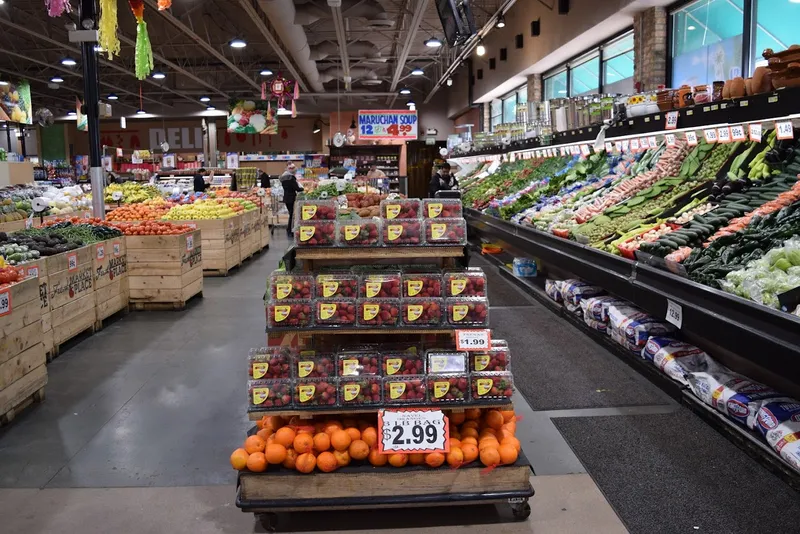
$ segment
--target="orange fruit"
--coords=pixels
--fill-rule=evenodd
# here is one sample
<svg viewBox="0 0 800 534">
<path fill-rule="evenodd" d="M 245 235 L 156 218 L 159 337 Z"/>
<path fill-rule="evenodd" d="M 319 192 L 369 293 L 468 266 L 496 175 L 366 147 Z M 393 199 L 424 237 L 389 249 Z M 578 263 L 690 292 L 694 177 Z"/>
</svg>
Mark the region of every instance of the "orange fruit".
<svg viewBox="0 0 800 534">
<path fill-rule="evenodd" d="M 460 412 L 456 413 L 452 412 L 448 414 L 450 425 L 459 425 L 464 422 L 466 418 L 464 412 Z"/>
<path fill-rule="evenodd" d="M 351 461 L 351 458 L 348 451 L 341 451 L 333 450 L 333 454 L 337 461 L 339 467 L 343 467 L 349 465 Z"/>
<path fill-rule="evenodd" d="M 516 431 L 516 422 L 512 421 L 503 425 L 502 428 L 503 430 L 507 430 L 513 433 L 517 432 Z"/>
<path fill-rule="evenodd" d="M 309 453 L 305 453 L 298 456 L 295 461 L 295 466 L 298 471 L 302 473 L 311 473 L 314 469 L 316 465 L 316 458 L 313 454 Z"/>
<path fill-rule="evenodd" d="M 491 439 L 487 438 L 479 441 L 478 448 L 480 452 L 487 448 L 497 448 L 501 445 L 496 439 L 492 438 Z"/>
<path fill-rule="evenodd" d="M 242 448 L 238 448 L 231 454 L 230 458 L 230 462 L 233 468 L 237 470 L 243 470 L 247 466 L 247 462 L 249 455 L 246 450 Z"/>
<path fill-rule="evenodd" d="M 410 454 L 408 459 L 410 464 L 413 465 L 421 465 L 426 462 L 425 461 L 425 455 L 421 453 L 414 453 Z"/>
<path fill-rule="evenodd" d="M 496 410 L 489 410 L 486 414 L 484 419 L 488 427 L 499 431 L 505 422 L 503 415 L 500 411 Z"/>
<path fill-rule="evenodd" d="M 275 434 L 273 433 L 267 438 L 265 443 L 266 443 L 267 446 L 271 444 L 275 443 Z"/>
<path fill-rule="evenodd" d="M 451 448 L 456 447 L 456 448 L 460 448 L 461 444 L 461 442 L 459 439 L 455 439 L 451 438 L 450 440 L 450 444 Z"/>
<path fill-rule="evenodd" d="M 248 454 L 251 454 L 264 451 L 266 446 L 265 440 L 258 436 L 254 435 L 246 438 L 243 449 L 244 448 Z"/>
<path fill-rule="evenodd" d="M 373 427 L 370 426 L 362 431 L 361 439 L 371 448 L 375 447 L 377 444 L 377 430 Z"/>
<path fill-rule="evenodd" d="M 317 458 L 317 466 L 321 471 L 326 472 L 331 472 L 339 467 L 337 460 L 333 453 L 329 452 L 321 452 Z"/>
<path fill-rule="evenodd" d="M 353 428 L 357 428 L 358 423 L 356 419 L 345 419 L 342 421 L 343 427 L 344 429 Z"/>
<path fill-rule="evenodd" d="M 461 439 L 462 449 L 463 445 L 470 444 L 476 445 L 477 447 L 478 442 L 476 438 L 474 437 L 465 437 Z"/>
<path fill-rule="evenodd" d="M 500 457 L 500 461 L 505 465 L 513 464 L 517 460 L 518 456 L 518 452 L 513 445 L 502 445 L 498 448 L 498 452 Z"/>
<path fill-rule="evenodd" d="M 253 472 L 262 472 L 266 471 L 267 467 L 267 462 L 265 456 L 262 452 L 256 452 L 249 455 L 246 464 L 247 469 Z"/>
<path fill-rule="evenodd" d="M 306 433 L 300 433 L 295 436 L 293 443 L 293 447 L 297 452 L 301 454 L 310 452 L 313 450 L 314 442 L 312 436 Z"/>
<path fill-rule="evenodd" d="M 256 433 L 257 436 L 260 437 L 266 442 L 272 434 L 273 432 L 274 431 L 270 428 L 263 428 Z"/>
<path fill-rule="evenodd" d="M 504 445 L 512 445 L 517 451 L 518 452 L 521 450 L 521 446 L 520 441 L 516 438 L 512 436 L 513 437 L 507 437 L 500 441 L 501 446 Z"/>
<path fill-rule="evenodd" d="M 464 459 L 464 463 L 468 463 L 476 460 L 479 455 L 479 450 L 476 444 L 467 443 L 469 444 L 463 444 L 461 448 Z"/>
<path fill-rule="evenodd" d="M 337 430 L 341 430 L 342 426 L 340 422 L 336 421 L 328 421 L 326 424 L 324 432 L 330 435 Z"/>
<path fill-rule="evenodd" d="M 314 435 L 313 440 L 313 447 L 316 452 L 323 452 L 329 450 L 331 445 L 330 438 L 328 434 L 322 432 Z"/>
<path fill-rule="evenodd" d="M 489 428 L 485 428 L 487 429 L 483 429 L 480 433 L 479 438 L 483 438 L 487 436 L 491 436 L 496 438 L 497 434 L 496 430 Z"/>
<path fill-rule="evenodd" d="M 388 455 L 380 454 L 376 448 L 371 449 L 369 454 L 368 459 L 371 465 L 376 466 L 383 466 L 387 464 L 388 460 Z"/>
<path fill-rule="evenodd" d="M 450 437 L 453 438 L 457 439 L 461 439 L 461 434 L 456 430 L 451 430 L 450 433 Z"/>
<path fill-rule="evenodd" d="M 468 428 L 464 428 L 461 433 L 462 439 L 467 438 L 478 438 L 479 436 L 479 432 L 474 428 L 470 427 Z"/>
<path fill-rule="evenodd" d="M 389 455 L 388 460 L 389 464 L 395 467 L 404 467 L 408 462 L 408 454 L 403 454 L 396 453 Z"/>
<path fill-rule="evenodd" d="M 499 412 L 503 415 L 504 421 L 506 423 L 508 423 L 515 419 L 515 414 L 514 410 L 503 410 Z"/>
<path fill-rule="evenodd" d="M 493 447 L 488 447 L 480 450 L 480 461 L 486 466 L 495 466 L 501 464 L 501 458 L 497 448 Z"/>
<path fill-rule="evenodd" d="M 457 467 L 461 466 L 464 461 L 464 456 L 460 447 L 451 447 L 450 452 L 447 454 L 446 459 L 448 464 L 453 467 Z"/>
<path fill-rule="evenodd" d="M 463 433 L 465 429 L 471 428 L 477 430 L 479 426 L 479 424 L 477 420 L 469 420 L 467 421 L 461 425 L 460 430 Z"/>
<path fill-rule="evenodd" d="M 265 454 L 266 459 L 268 463 L 276 465 L 282 463 L 286 458 L 287 452 L 286 448 L 279 444 L 272 444 L 267 446 Z"/>
<path fill-rule="evenodd" d="M 352 439 L 351 435 L 347 432 L 343 430 L 335 430 L 331 435 L 331 443 L 334 448 L 338 451 L 346 451 L 349 447 L 351 443 Z"/>
<path fill-rule="evenodd" d="M 325 423 L 320 421 L 319 421 L 314 424 L 314 426 L 315 432 L 314 430 L 315 435 L 317 434 L 324 433 L 325 429 Z"/>
<path fill-rule="evenodd" d="M 481 410 L 478 408 L 474 408 L 470 409 L 466 409 L 464 413 L 466 419 L 469 420 L 476 420 L 480 418 L 481 414 Z"/>
<path fill-rule="evenodd" d="M 345 431 L 350 437 L 352 441 L 361 439 L 361 433 L 357 428 L 353 427 L 349 427 L 345 429 Z"/>
<path fill-rule="evenodd" d="M 295 431 L 291 428 L 286 426 L 277 430 L 275 434 L 275 443 L 282 445 L 287 448 L 291 447 L 296 436 Z"/>
<path fill-rule="evenodd" d="M 510 437 L 514 437 L 514 434 L 509 431 L 505 429 L 502 429 L 496 433 L 496 436 L 498 440 L 502 443 L 502 441 L 506 438 Z"/>
<path fill-rule="evenodd" d="M 290 448 L 286 450 L 286 457 L 282 463 L 282 466 L 288 469 L 296 469 L 296 460 L 299 455 L 295 450 Z"/>
<path fill-rule="evenodd" d="M 351 458 L 355 460 L 362 460 L 366 459 L 369 455 L 370 449 L 366 442 L 360 439 L 352 441 L 349 447 L 348 451 Z"/>
<path fill-rule="evenodd" d="M 260 430 L 264 428 L 268 421 L 268 417 L 264 415 L 261 419 L 256 422 L 256 427 Z"/>
<path fill-rule="evenodd" d="M 445 459 L 444 454 L 440 453 L 430 453 L 425 456 L 425 463 L 430 467 L 434 468 L 439 467 L 444 463 Z"/>
</svg>

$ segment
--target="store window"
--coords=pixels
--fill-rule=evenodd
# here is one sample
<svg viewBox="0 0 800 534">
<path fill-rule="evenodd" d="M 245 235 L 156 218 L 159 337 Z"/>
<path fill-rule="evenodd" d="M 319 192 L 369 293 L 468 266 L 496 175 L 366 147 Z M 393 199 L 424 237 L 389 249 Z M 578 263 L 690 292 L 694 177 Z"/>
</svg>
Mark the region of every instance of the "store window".
<svg viewBox="0 0 800 534">
<path fill-rule="evenodd" d="M 603 93 L 616 94 L 629 94 L 634 92 L 634 43 L 633 32 L 629 32 L 618 39 L 603 46 L 603 78 L 604 82 Z"/>
<path fill-rule="evenodd" d="M 563 98 L 567 97 L 567 73 L 565 69 L 564 71 L 555 74 L 544 78 L 543 80 L 544 86 L 544 99 L 548 100 L 556 98 Z"/>
<path fill-rule="evenodd" d="M 772 0 L 754 0 L 755 6 L 755 12 L 754 49 L 751 55 L 751 74 L 756 66 L 766 64 L 762 54 L 765 49 L 770 48 L 777 52 L 785 50 L 793 44 L 800 44 L 800 2 L 792 1 L 782 3 L 778 10 Z"/>
<path fill-rule="evenodd" d="M 708 84 L 718 80 L 724 80 L 742 75 L 744 11 L 744 0 L 699 0 L 688 4 L 671 13 L 672 31 L 671 39 L 672 71 L 672 86 Z M 785 8 L 790 6 L 790 2 L 784 2 L 780 10 L 773 9 L 778 17 L 786 17 L 789 24 L 792 19 L 785 14 Z M 798 25 L 796 17 L 793 25 Z"/>
<path fill-rule="evenodd" d="M 503 112 L 502 110 L 503 120 L 504 124 L 512 123 L 516 122 L 516 114 L 517 94 L 515 93 L 510 96 L 505 98 L 502 100 L 503 104 L 502 103 Z"/>
<path fill-rule="evenodd" d="M 503 113 L 502 102 L 500 99 L 496 99 L 491 102 L 490 106 L 491 128 L 491 132 L 495 131 L 496 126 L 502 124 L 503 120 Z"/>
<path fill-rule="evenodd" d="M 577 96 L 598 93 L 600 85 L 600 61 L 596 51 L 591 58 L 584 58 L 577 60 L 570 65 L 570 96 Z"/>
</svg>

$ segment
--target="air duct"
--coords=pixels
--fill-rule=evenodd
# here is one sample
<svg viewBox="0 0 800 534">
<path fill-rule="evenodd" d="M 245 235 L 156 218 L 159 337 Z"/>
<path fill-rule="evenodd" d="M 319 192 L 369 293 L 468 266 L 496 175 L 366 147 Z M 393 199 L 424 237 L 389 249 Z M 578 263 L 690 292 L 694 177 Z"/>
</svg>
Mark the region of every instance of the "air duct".
<svg viewBox="0 0 800 534">
<path fill-rule="evenodd" d="M 352 80 L 362 79 L 369 80 L 378 80 L 377 73 L 372 69 L 357 67 L 349 69 L 349 74 Z M 319 80 L 323 83 L 325 83 L 336 80 L 338 78 L 343 78 L 345 74 L 343 69 L 340 67 L 331 67 L 320 73 Z"/>
<path fill-rule="evenodd" d="M 387 58 L 382 58 L 378 47 L 373 43 L 365 41 L 356 41 L 348 45 L 347 49 L 349 57 L 361 59 L 367 58 L 375 62 L 386 62 Z M 322 60 L 331 56 L 335 56 L 339 55 L 339 48 L 336 42 L 326 41 L 316 45 L 311 45 L 310 60 L 315 61 Z"/>
<path fill-rule="evenodd" d="M 368 27 L 393 27 L 394 23 L 380 4 L 376 2 L 364 2 L 364 0 L 342 0 L 341 5 L 342 18 L 361 18 L 366 19 Z M 296 3 L 293 20 L 295 24 L 306 26 L 314 23 L 322 19 L 328 19 L 332 17 L 330 7 L 320 2 L 306 1 L 301 0 Z"/>
</svg>

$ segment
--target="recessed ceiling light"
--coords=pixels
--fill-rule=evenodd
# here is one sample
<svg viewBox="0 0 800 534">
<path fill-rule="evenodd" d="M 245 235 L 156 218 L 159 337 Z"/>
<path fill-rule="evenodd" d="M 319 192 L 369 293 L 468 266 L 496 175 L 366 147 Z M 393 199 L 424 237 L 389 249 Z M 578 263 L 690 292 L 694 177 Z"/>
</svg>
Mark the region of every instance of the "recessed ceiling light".
<svg viewBox="0 0 800 534">
<path fill-rule="evenodd" d="M 63 78 L 62 78 L 58 76 L 53 76 L 50 81 L 53 83 L 62 83 L 64 82 Z"/>
<path fill-rule="evenodd" d="M 416 76 L 420 76 L 424 74 L 424 72 L 421 68 L 417 67 L 418 68 L 414 68 L 411 72 L 411 74 Z"/>
<path fill-rule="evenodd" d="M 402 95 L 406 95 L 411 94 L 411 90 L 407 88 L 403 88 L 398 92 Z"/>
<path fill-rule="evenodd" d="M 442 43 L 438 38 L 432 37 L 428 39 L 423 43 L 428 47 L 435 48 L 441 47 Z"/>
<path fill-rule="evenodd" d="M 236 38 L 238 39 L 234 39 L 228 44 L 233 48 L 243 48 L 247 46 L 247 44 L 244 40 L 240 39 Z"/>
<path fill-rule="evenodd" d="M 453 84 L 452 78 L 448 78 L 446 83 L 448 87 L 449 86 L 452 86 Z"/>
<path fill-rule="evenodd" d="M 215 109 L 217 108 L 212 105 L 211 105 L 207 107 L 207 110 L 210 111 L 217 110 Z"/>
<path fill-rule="evenodd" d="M 138 115 L 142 115 L 146 114 L 146 111 L 142 109 L 140 109 L 136 111 L 137 116 Z"/>
<path fill-rule="evenodd" d="M 210 97 L 206 96 L 202 96 L 200 99 L 200 101 L 206 103 L 204 102 L 209 102 L 211 100 Z"/>
<path fill-rule="evenodd" d="M 504 16 L 501 14 L 498 18 L 498 20 L 496 26 L 499 28 L 504 28 L 506 24 L 505 23 Z"/>
<path fill-rule="evenodd" d="M 561 94 L 566 94 L 566 90 L 559 90 L 558 93 Z"/>
<path fill-rule="evenodd" d="M 264 69 L 260 71 L 260 75 L 263 76 L 270 76 L 274 73 L 269 69 Z"/>
<path fill-rule="evenodd" d="M 410 101 L 407 102 L 407 106 L 412 107 L 410 106 L 415 106 L 415 102 L 410 100 Z"/>
<path fill-rule="evenodd" d="M 689 25 L 687 28 L 687 30 L 692 31 L 696 29 L 697 28 L 693 25 Z"/>
<path fill-rule="evenodd" d="M 67 66 L 75 66 L 77 63 L 74 59 L 67 57 L 61 60 L 61 64 Z"/>
<path fill-rule="evenodd" d="M 486 51 L 486 47 L 483 45 L 482 41 L 479 41 L 479 43 L 476 49 L 477 56 L 481 56 L 485 55 Z"/>
<path fill-rule="evenodd" d="M 161 80 L 166 78 L 166 74 L 165 74 L 162 72 L 158 71 L 154 73 L 153 72 L 152 77 L 155 79 Z"/>
<path fill-rule="evenodd" d="M 112 93 L 110 93 L 107 97 L 108 100 L 118 100 L 118 96 L 116 94 Z"/>
<path fill-rule="evenodd" d="M 74 111 L 69 111 L 67 114 L 68 116 L 73 117 L 77 115 L 78 114 Z"/>
</svg>

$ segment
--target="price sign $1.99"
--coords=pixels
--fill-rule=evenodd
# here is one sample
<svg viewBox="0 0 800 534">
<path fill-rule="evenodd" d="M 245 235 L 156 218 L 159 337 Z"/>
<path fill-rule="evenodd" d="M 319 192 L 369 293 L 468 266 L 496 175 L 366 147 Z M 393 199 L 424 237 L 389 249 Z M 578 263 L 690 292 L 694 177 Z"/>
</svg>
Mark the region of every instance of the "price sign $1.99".
<svg viewBox="0 0 800 534">
<path fill-rule="evenodd" d="M 449 423 L 448 419 L 441 410 L 429 409 L 412 409 L 382 410 L 378 411 L 378 425 L 380 433 L 378 444 L 380 454 L 403 453 L 414 453 L 449 452 Z"/>
</svg>

